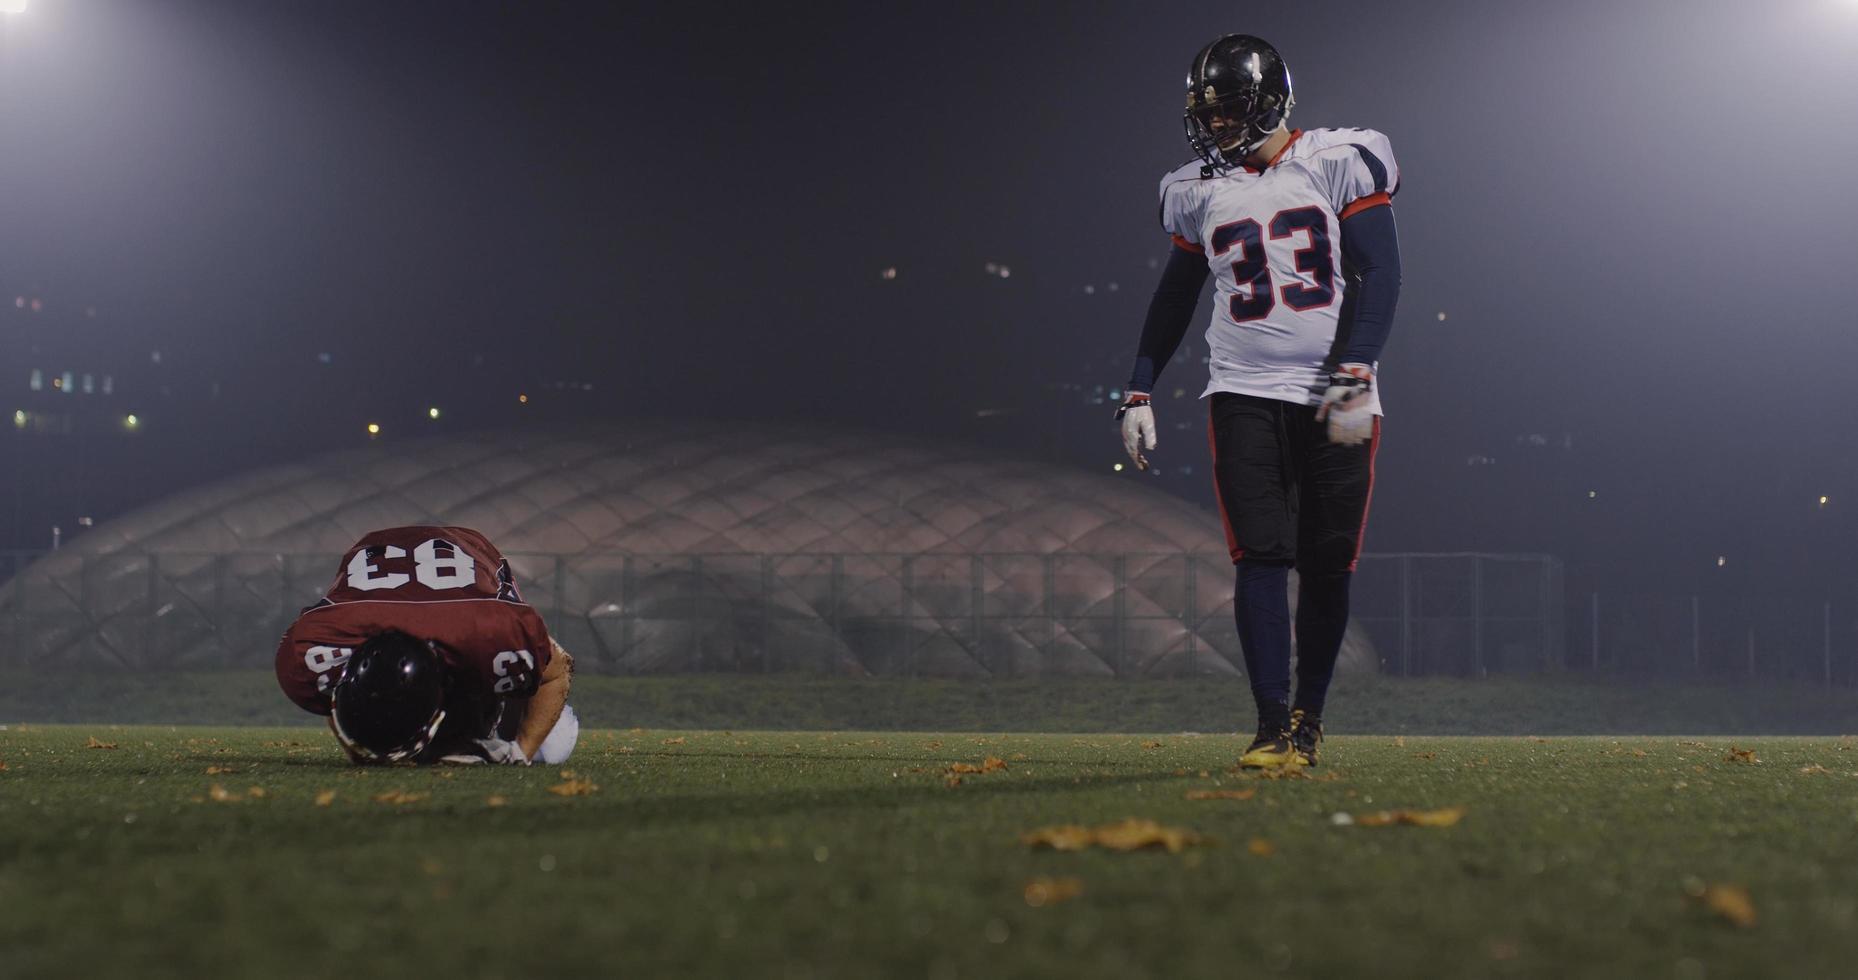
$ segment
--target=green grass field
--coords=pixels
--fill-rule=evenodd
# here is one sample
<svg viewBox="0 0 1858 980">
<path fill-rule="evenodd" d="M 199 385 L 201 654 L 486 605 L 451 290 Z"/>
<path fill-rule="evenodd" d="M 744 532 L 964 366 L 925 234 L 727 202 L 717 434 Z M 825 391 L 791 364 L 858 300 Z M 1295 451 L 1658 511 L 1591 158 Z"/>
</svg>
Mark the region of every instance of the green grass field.
<svg viewBox="0 0 1858 980">
<path fill-rule="evenodd" d="M 1850 976 L 1858 957 L 1858 739 L 1335 737 L 1318 780 L 1264 780 L 1228 771 L 1241 745 L 1234 736 L 913 734 L 588 731 L 570 769 L 599 788 L 586 795 L 556 795 L 557 769 L 351 769 L 315 730 L 10 726 L 0 743 L 0 976 L 253 976 L 1154 977 L 1619 977 Z M 1019 835 L 1045 825 L 1112 821 L 1147 817 L 1207 838 L 1177 853 L 1032 850 Z M 1464 806 L 1455 827 L 1335 825 L 1334 814 Z M 1718 883 L 1745 887 L 1757 919 L 1739 926 L 1694 894 Z M 1007 767 L 947 784 L 947 767 L 993 756 Z M 1249 799 L 1187 800 L 1202 789 L 1255 790 Z M 1731 745 L 1754 750 L 1756 762 L 1730 760 Z"/>
</svg>

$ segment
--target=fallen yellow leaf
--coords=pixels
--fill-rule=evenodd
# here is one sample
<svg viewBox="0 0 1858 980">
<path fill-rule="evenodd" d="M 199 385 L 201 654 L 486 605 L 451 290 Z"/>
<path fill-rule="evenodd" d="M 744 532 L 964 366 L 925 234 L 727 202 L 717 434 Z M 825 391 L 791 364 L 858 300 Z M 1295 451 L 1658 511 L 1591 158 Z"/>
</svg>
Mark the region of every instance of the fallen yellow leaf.
<svg viewBox="0 0 1858 980">
<path fill-rule="evenodd" d="M 1373 827 L 1400 824 L 1429 827 L 1447 827 L 1457 824 L 1466 813 L 1466 807 L 1458 806 L 1429 811 L 1397 810 L 1371 812 L 1352 817 L 1354 825 Z"/>
<path fill-rule="evenodd" d="M 1738 927 L 1749 928 L 1756 924 L 1758 916 L 1749 893 L 1743 886 L 1719 883 L 1706 885 L 1700 898 L 1708 908 Z"/>
<path fill-rule="evenodd" d="M 1262 857 L 1268 857 L 1275 853 L 1275 845 L 1263 838 L 1253 837 L 1248 844 L 1248 849 L 1252 855 Z"/>
<path fill-rule="evenodd" d="M 1056 825 L 1031 831 L 1021 836 L 1022 842 L 1033 847 L 1043 846 L 1062 851 L 1074 851 L 1086 849 L 1094 842 L 1094 835 L 1091 829 L 1078 825 Z"/>
<path fill-rule="evenodd" d="M 509 802 L 505 796 L 494 794 L 486 798 L 485 803 L 486 807 L 503 807 Z"/>
<path fill-rule="evenodd" d="M 1158 740 L 1149 740 L 1141 743 L 1141 747 L 1146 750 L 1158 749 L 1162 747 L 1162 742 Z"/>
<path fill-rule="evenodd" d="M 1202 837 L 1190 830 L 1165 826 L 1149 819 L 1129 818 L 1122 821 L 1089 828 L 1076 825 L 1061 825 L 1037 829 L 1022 835 L 1021 841 L 1031 847 L 1043 846 L 1066 851 L 1080 850 L 1093 845 L 1115 851 L 1130 851 L 1148 848 L 1164 848 L 1171 853 L 1177 853 L 1187 847 L 1202 842 Z"/>
<path fill-rule="evenodd" d="M 318 792 L 313 800 L 316 807 L 327 807 L 331 805 L 337 796 L 337 791 L 332 789 L 325 789 Z"/>
<path fill-rule="evenodd" d="M 267 797 L 268 793 L 263 787 L 257 786 L 250 786 L 247 791 L 247 796 L 256 799 L 262 799 Z"/>
<path fill-rule="evenodd" d="M 1081 895 L 1083 891 L 1083 881 L 1076 877 L 1062 877 L 1056 878 L 1041 876 L 1034 878 L 1025 885 L 1023 892 L 1024 901 L 1029 906 L 1036 908 L 1058 903 Z"/>
<path fill-rule="evenodd" d="M 1257 791 L 1255 788 L 1240 790 L 1225 789 L 1213 790 L 1190 790 L 1185 793 L 1185 800 L 1203 800 L 1222 799 L 1245 800 L 1254 797 Z"/>
<path fill-rule="evenodd" d="M 1801 767 L 1799 771 L 1802 774 L 1827 774 L 1832 771 L 1819 764 L 1815 763 Z M 4 764 L 0 764 L 0 769 L 4 768 Z"/>
<path fill-rule="evenodd" d="M 232 774 L 238 771 L 235 767 L 211 765 L 206 770 L 206 774 L 211 775 L 228 774 Z"/>
<path fill-rule="evenodd" d="M 109 742 L 102 742 L 93 736 L 88 738 L 85 748 L 92 749 L 114 750 L 118 748 L 117 743 Z"/>
<path fill-rule="evenodd" d="M 1759 762 L 1753 749 L 1742 749 L 1732 746 L 1724 761 L 1748 764 L 1755 764 Z"/>
<path fill-rule="evenodd" d="M 376 794 L 373 798 L 373 802 L 397 805 L 404 805 L 419 802 L 428 798 L 431 794 L 423 792 L 411 792 L 395 789 Z"/>
<path fill-rule="evenodd" d="M 664 739 L 662 744 L 669 746 L 686 744 L 686 737 L 679 736 L 677 737 Z"/>
<path fill-rule="evenodd" d="M 208 794 L 211 799 L 217 802 L 234 802 L 239 801 L 240 797 L 229 791 L 219 784 L 215 783 L 208 789 Z"/>
<path fill-rule="evenodd" d="M 548 792 L 565 797 L 590 795 L 597 790 L 598 786 L 589 780 L 572 779 L 563 781 L 548 787 Z"/>
</svg>

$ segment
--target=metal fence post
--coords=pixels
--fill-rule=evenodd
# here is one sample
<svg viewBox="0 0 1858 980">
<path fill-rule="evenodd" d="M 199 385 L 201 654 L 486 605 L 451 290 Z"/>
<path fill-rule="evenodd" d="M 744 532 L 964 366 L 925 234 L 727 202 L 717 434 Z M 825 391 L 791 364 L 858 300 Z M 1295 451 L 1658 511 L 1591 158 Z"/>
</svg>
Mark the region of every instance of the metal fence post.
<svg viewBox="0 0 1858 980">
<path fill-rule="evenodd" d="M 1474 676 L 1481 677 L 1486 676 L 1484 657 L 1483 575 L 1482 556 L 1473 555 L 1472 560 L 1472 576 Z"/>
<path fill-rule="evenodd" d="M 1041 653 L 1041 673 L 1043 673 L 1051 658 L 1056 644 L 1056 620 L 1057 616 L 1055 590 L 1055 556 L 1049 552 L 1043 555 L 1042 570 L 1046 635 L 1045 645 Z"/>
<path fill-rule="evenodd" d="M 1590 622 L 1591 638 L 1591 669 L 1597 673 L 1600 665 L 1600 594 L 1596 591 L 1591 594 Z"/>
<path fill-rule="evenodd" d="M 143 627 L 142 666 L 147 668 L 159 655 L 159 645 L 156 638 L 158 620 L 159 570 L 159 553 L 151 551 L 147 555 L 148 563 L 146 585 L 146 619 Z"/>
<path fill-rule="evenodd" d="M 635 623 L 638 613 L 636 602 L 633 572 L 633 560 L 630 554 L 622 556 L 621 567 L 620 596 L 621 610 L 621 648 L 616 659 L 623 662 L 630 658 L 633 651 Z"/>
<path fill-rule="evenodd" d="M 1537 614 L 1539 618 L 1539 665 L 1542 672 L 1547 673 L 1551 667 L 1551 627 L 1552 565 L 1550 560 L 1545 556 L 1538 559 L 1538 599 Z"/>
<path fill-rule="evenodd" d="M 1411 580 L 1412 560 L 1410 555 L 1402 555 L 1400 561 L 1400 579 L 1401 611 L 1400 616 L 1401 676 L 1411 676 L 1411 653 L 1413 633 L 1413 617 Z"/>
<path fill-rule="evenodd" d="M 842 583 L 844 571 L 844 554 L 834 553 L 831 558 L 831 564 L 829 576 L 829 593 L 830 623 L 834 635 L 842 644 L 844 640 L 842 633 Z"/>
<path fill-rule="evenodd" d="M 976 660 L 982 663 L 992 675 L 998 673 L 983 659 L 984 649 L 982 623 L 985 597 L 984 584 L 984 564 L 982 556 L 977 554 L 970 557 L 970 620 L 969 625 L 972 645 Z"/>
<path fill-rule="evenodd" d="M 773 621 L 772 596 L 774 585 L 773 555 L 763 554 L 761 560 L 761 643 L 760 648 L 761 670 L 764 674 L 770 671 L 770 651 L 773 641 Z"/>
<path fill-rule="evenodd" d="M 1700 597 L 1693 594 L 1691 598 L 1691 624 L 1692 628 L 1691 645 L 1693 671 L 1700 671 Z"/>
<path fill-rule="evenodd" d="M 702 662 L 701 610 L 693 606 L 685 618 L 687 628 L 689 632 L 692 655 L 690 662 L 694 667 Z M 702 559 L 700 555 L 692 555 L 690 560 L 692 580 L 691 587 L 696 594 L 701 595 Z"/>
<path fill-rule="evenodd" d="M 1822 608 L 1823 646 L 1823 673 L 1824 685 L 1829 689 L 1832 685 L 1831 650 L 1831 603 L 1827 600 Z"/>
<path fill-rule="evenodd" d="M 1115 641 L 1113 646 L 1114 662 L 1112 666 L 1113 676 L 1121 678 L 1125 673 L 1126 643 L 1126 617 L 1127 613 L 1126 592 L 1127 580 L 1126 555 L 1117 555 L 1112 562 L 1113 584 L 1113 628 L 1115 632 Z"/>
<path fill-rule="evenodd" d="M 1197 670 L 1197 562 L 1190 553 L 1184 557 L 1186 563 L 1185 588 L 1186 607 L 1183 613 L 1183 622 L 1186 629 L 1186 648 L 1189 674 Z"/>
<path fill-rule="evenodd" d="M 900 621 L 903 642 L 906 676 L 914 679 L 916 670 L 914 642 L 911 630 L 913 605 L 913 565 L 910 555 L 902 555 L 901 560 L 901 599 L 902 605 Z"/>
</svg>

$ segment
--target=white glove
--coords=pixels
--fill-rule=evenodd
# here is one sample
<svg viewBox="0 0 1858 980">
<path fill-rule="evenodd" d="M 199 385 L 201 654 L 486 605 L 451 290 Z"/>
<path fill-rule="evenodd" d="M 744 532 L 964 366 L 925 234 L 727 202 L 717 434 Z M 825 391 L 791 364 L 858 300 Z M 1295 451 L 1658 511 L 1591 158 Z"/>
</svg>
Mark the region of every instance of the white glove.
<svg viewBox="0 0 1858 980">
<path fill-rule="evenodd" d="M 1139 470 L 1147 470 L 1149 463 L 1141 450 L 1145 448 L 1151 452 L 1156 446 L 1156 427 L 1149 394 L 1140 392 L 1130 392 L 1115 416 L 1121 421 L 1123 443 L 1126 452 Z"/>
<path fill-rule="evenodd" d="M 516 741 L 507 741 L 493 736 L 489 738 L 476 740 L 477 746 L 481 749 L 486 760 L 494 764 L 525 765 L 531 764 Z"/>
<path fill-rule="evenodd" d="M 1370 409 L 1373 374 L 1371 366 L 1364 364 L 1342 364 L 1331 376 L 1315 416 L 1318 422 L 1326 421 L 1329 442 L 1352 446 L 1366 442 L 1372 437 L 1375 417 Z"/>
</svg>

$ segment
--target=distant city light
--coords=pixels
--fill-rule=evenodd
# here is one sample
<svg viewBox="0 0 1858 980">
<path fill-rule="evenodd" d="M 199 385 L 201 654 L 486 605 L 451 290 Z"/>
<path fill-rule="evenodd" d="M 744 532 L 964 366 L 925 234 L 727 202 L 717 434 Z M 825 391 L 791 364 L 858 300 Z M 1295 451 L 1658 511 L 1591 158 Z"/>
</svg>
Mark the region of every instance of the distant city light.
<svg viewBox="0 0 1858 980">
<path fill-rule="evenodd" d="M 124 419 L 124 427 L 130 430 L 136 430 L 139 426 L 139 417 L 135 414 L 127 414 Z"/>
<path fill-rule="evenodd" d="M 24 428 L 28 420 L 28 414 L 23 410 L 16 410 L 13 414 L 13 422 L 17 428 Z"/>
<path fill-rule="evenodd" d="M 1087 295 L 1094 295 L 1095 291 L 1095 286 L 1091 284 L 1086 284 L 1083 288 L 1083 292 Z"/>
<path fill-rule="evenodd" d="M 1819 506 L 1823 508 L 1828 504 L 1830 498 L 1826 495 L 1821 495 L 1818 499 Z"/>
<path fill-rule="evenodd" d="M 883 268 L 880 274 L 883 280 L 893 280 L 897 278 L 898 270 L 895 266 Z"/>
<path fill-rule="evenodd" d="M 89 527 L 94 526 L 94 518 L 87 516 L 82 516 L 77 519 L 78 525 L 82 527 Z"/>
<path fill-rule="evenodd" d="M 527 404 L 529 400 L 528 394 L 519 394 L 518 398 L 519 402 L 523 404 Z"/>
<path fill-rule="evenodd" d="M 317 362 L 326 365 L 331 364 L 333 360 L 332 354 L 325 352 L 321 352 L 316 355 Z"/>
<path fill-rule="evenodd" d="M 1716 563 L 1717 567 L 1724 567 L 1726 564 L 1726 556 L 1722 556 L 1718 555 L 1716 559 Z"/>
<path fill-rule="evenodd" d="M 1593 499 L 1597 497 L 1597 491 L 1591 490 L 1587 494 L 1590 499 Z"/>
<path fill-rule="evenodd" d="M 429 418 L 435 420 L 439 419 L 441 414 L 440 409 L 436 407 L 431 407 L 428 411 Z"/>
<path fill-rule="evenodd" d="M 1437 321 L 1443 322 L 1447 320 L 1447 314 L 1442 311 L 1437 314 Z"/>
<path fill-rule="evenodd" d="M 370 436 L 378 436 L 381 430 L 380 424 L 375 423 L 370 423 L 365 427 Z"/>
<path fill-rule="evenodd" d="M 1124 469 L 1124 464 L 1118 463 L 1113 464 L 1113 470 L 1116 472 L 1122 472 Z"/>
</svg>

